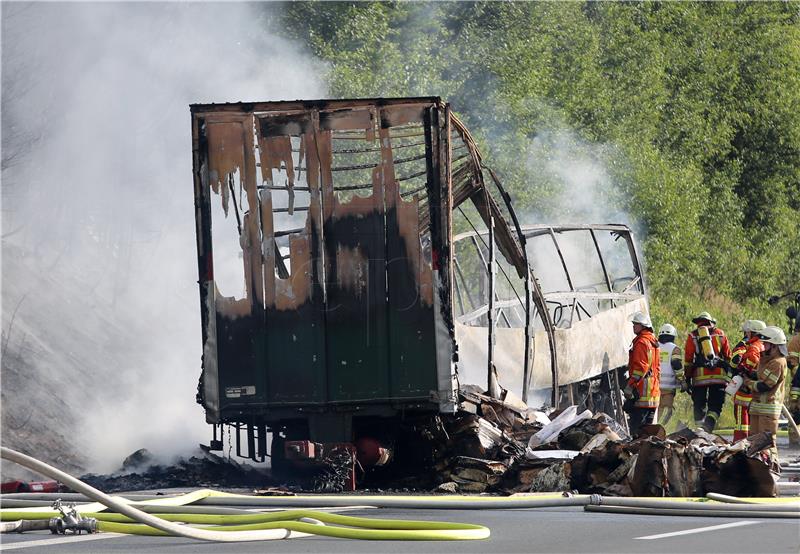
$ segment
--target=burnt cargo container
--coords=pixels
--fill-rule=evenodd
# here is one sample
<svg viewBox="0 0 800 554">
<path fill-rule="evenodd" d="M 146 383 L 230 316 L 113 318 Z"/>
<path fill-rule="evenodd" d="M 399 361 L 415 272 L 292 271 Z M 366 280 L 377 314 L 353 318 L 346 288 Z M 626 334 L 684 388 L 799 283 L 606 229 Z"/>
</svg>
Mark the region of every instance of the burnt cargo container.
<svg viewBox="0 0 800 554">
<path fill-rule="evenodd" d="M 267 456 L 267 432 L 273 432 L 273 458 L 317 459 L 326 444 L 351 450 L 363 438 L 370 457 L 385 461 L 380 443 L 403 418 L 458 412 L 460 384 L 477 384 L 490 395 L 528 400 L 529 392 L 547 391 L 551 406 L 578 393 L 580 381 L 608 373 L 625 362 L 627 314 L 647 309 L 644 280 L 630 231 L 625 226 L 522 227 L 500 182 L 484 166 L 471 135 L 440 98 L 416 98 L 304 101 L 191 105 L 195 203 L 203 353 L 198 399 L 214 429 L 216 448 L 224 425 L 234 428 L 237 454 L 261 461 Z M 592 237 L 590 256 L 599 256 L 603 274 L 592 283 L 572 277 L 556 235 L 585 232 Z M 610 271 L 599 246 L 605 234 L 623 242 L 631 270 Z M 566 280 L 544 292 L 528 261 L 532 258 L 544 269 L 560 260 Z M 551 235 L 557 254 L 546 260 L 529 252 L 531 240 Z M 569 333 L 592 338 L 594 353 L 571 355 Z M 463 342 L 470 359 L 459 359 L 459 342 Z M 570 243 L 570 254 L 583 247 Z"/>
</svg>

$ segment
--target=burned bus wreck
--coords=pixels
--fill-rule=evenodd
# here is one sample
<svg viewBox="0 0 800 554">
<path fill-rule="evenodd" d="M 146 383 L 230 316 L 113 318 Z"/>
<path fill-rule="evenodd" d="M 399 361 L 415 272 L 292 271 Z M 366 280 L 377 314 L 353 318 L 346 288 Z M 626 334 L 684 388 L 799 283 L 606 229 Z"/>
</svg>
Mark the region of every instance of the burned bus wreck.
<svg viewBox="0 0 800 554">
<path fill-rule="evenodd" d="M 525 356 L 525 307 L 524 284 L 502 259 L 496 260 L 497 274 L 494 295 L 489 294 L 488 231 L 470 231 L 454 236 L 454 246 L 456 335 L 461 355 L 458 373 L 462 383 L 480 383 L 487 357 L 491 354 L 495 373 L 501 388 L 517 393 L 531 406 L 551 405 L 555 407 L 574 404 L 614 415 L 622 422 L 619 372 L 613 371 L 626 365 L 631 313 L 648 310 L 645 285 L 639 257 L 630 229 L 623 225 L 527 225 L 520 228 L 532 276 L 546 313 L 540 315 L 535 307 L 532 322 L 532 355 L 529 367 L 519 363 Z M 491 350 L 488 339 L 490 326 L 494 327 Z"/>
<path fill-rule="evenodd" d="M 343 452 L 362 467 L 385 465 L 393 455 L 397 436 L 425 427 L 418 422 L 472 412 L 482 397 L 524 415 L 526 408 L 575 404 L 621 416 L 617 370 L 626 363 L 631 312 L 647 310 L 645 279 L 630 229 L 621 225 L 548 226 L 520 224 L 509 196 L 491 170 L 485 168 L 472 137 L 443 100 L 428 98 L 275 102 L 192 106 L 194 180 L 203 352 L 198 398 L 215 433 L 211 447 L 221 449 L 224 428 L 231 430 L 238 454 L 260 462 L 271 456 L 274 469 Z M 354 468 L 347 486 L 354 487 Z"/>
</svg>

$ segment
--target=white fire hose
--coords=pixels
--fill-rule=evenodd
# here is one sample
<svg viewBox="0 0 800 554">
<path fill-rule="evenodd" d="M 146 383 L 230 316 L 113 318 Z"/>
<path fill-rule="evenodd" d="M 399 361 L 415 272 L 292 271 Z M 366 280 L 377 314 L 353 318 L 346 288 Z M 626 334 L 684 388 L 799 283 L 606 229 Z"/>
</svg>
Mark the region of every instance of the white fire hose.
<svg viewBox="0 0 800 554">
<path fill-rule="evenodd" d="M 285 539 L 320 534 L 345 538 L 393 539 L 402 540 L 450 540 L 488 538 L 489 528 L 477 525 L 429 522 L 405 522 L 398 520 L 370 520 L 359 529 L 326 526 L 306 515 L 305 521 L 272 521 L 270 529 L 246 530 L 220 530 L 196 528 L 171 522 L 169 512 L 181 510 L 183 518 L 200 506 L 281 507 L 286 508 L 371 506 L 389 508 L 428 509 L 514 509 L 581 506 L 587 511 L 635 514 L 713 517 L 800 518 L 800 504 L 792 502 L 741 504 L 747 500 L 721 495 L 709 496 L 716 503 L 703 503 L 686 499 L 678 500 L 607 497 L 596 495 L 565 495 L 558 493 L 536 496 L 486 497 L 463 496 L 453 497 L 333 496 L 277 497 L 261 497 L 197 491 L 193 494 L 195 507 L 141 506 L 149 511 L 159 510 L 162 517 L 156 517 L 126 502 L 112 497 L 41 461 L 3 446 L 0 456 L 61 482 L 81 494 L 44 495 L 40 494 L 25 494 L 23 498 L 43 501 L 57 497 L 74 501 L 94 500 L 132 520 L 149 526 L 166 534 L 208 541 L 233 542 Z M 259 517 L 233 514 L 235 510 L 227 509 L 228 514 L 212 515 L 212 507 L 208 512 L 194 516 L 198 521 L 203 518 L 237 518 Z M 136 532 L 133 526 L 116 518 L 116 523 L 100 522 L 108 526 L 116 525 L 125 532 Z M 324 514 L 319 517 L 337 524 L 336 518 L 348 519 L 342 515 Z M 4 501 L 20 499 L 24 495 L 4 495 Z M 12 522 L 6 526 L 12 531 L 17 524 Z M 379 522 L 389 523 L 390 527 L 378 527 Z M 366 518 L 348 518 L 352 520 L 366 520 Z"/>
<path fill-rule="evenodd" d="M 173 535 L 207 541 L 224 542 L 232 542 L 273 540 L 308 536 L 308 533 L 300 533 L 283 529 L 271 529 L 267 530 L 230 532 L 199 529 L 173 523 L 151 515 L 143 511 L 122 502 L 100 491 L 62 471 L 36 459 L 6 447 L 0 447 L 0 457 L 14 462 L 58 481 L 96 501 L 100 502 L 106 506 L 139 522 Z"/>
</svg>

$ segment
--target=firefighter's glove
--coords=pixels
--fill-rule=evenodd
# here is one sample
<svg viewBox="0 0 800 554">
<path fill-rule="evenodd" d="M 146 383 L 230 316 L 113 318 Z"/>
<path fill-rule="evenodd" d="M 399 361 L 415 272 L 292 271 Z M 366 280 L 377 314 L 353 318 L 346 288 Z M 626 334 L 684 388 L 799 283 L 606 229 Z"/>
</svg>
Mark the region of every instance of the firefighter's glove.
<svg viewBox="0 0 800 554">
<path fill-rule="evenodd" d="M 623 395 L 626 400 L 631 400 L 633 396 L 632 392 L 633 388 L 629 385 L 623 389 Z"/>
<path fill-rule="evenodd" d="M 800 390 L 794 388 L 791 392 L 789 401 L 788 408 L 791 413 L 795 413 L 800 411 Z"/>
<path fill-rule="evenodd" d="M 633 385 L 629 384 L 625 388 L 623 392 L 624 396 L 625 396 L 626 400 L 630 400 L 634 401 L 638 400 L 640 396 L 638 391 Z"/>
<path fill-rule="evenodd" d="M 683 374 L 683 364 L 681 360 L 676 358 L 671 360 L 671 367 L 676 374 L 677 375 L 678 373 Z"/>
<path fill-rule="evenodd" d="M 678 380 L 680 384 L 680 390 L 683 392 L 690 392 L 692 388 L 692 380 L 691 376 L 686 376 L 684 373 Z"/>
<path fill-rule="evenodd" d="M 731 373 L 732 369 L 730 363 L 726 360 L 722 358 L 718 358 L 715 365 L 718 368 L 722 369 L 727 373 Z"/>
<path fill-rule="evenodd" d="M 635 406 L 635 401 L 632 399 L 627 399 L 623 404 L 622 409 L 624 412 L 630 414 L 633 410 Z"/>
</svg>

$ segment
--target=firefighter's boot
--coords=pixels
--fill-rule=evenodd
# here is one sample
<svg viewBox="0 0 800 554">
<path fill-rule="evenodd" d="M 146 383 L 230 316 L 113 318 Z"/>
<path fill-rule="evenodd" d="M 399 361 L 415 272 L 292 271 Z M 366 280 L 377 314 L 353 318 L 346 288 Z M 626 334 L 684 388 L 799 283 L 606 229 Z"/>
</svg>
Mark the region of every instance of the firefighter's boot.
<svg viewBox="0 0 800 554">
<path fill-rule="evenodd" d="M 671 418 L 673 414 L 673 406 L 667 406 L 660 410 L 659 420 L 658 423 L 665 427 Z"/>
<path fill-rule="evenodd" d="M 717 420 L 718 416 L 712 412 L 709 412 L 704 419 L 702 424 L 702 428 L 707 432 L 712 433 L 716 425 Z"/>
</svg>

